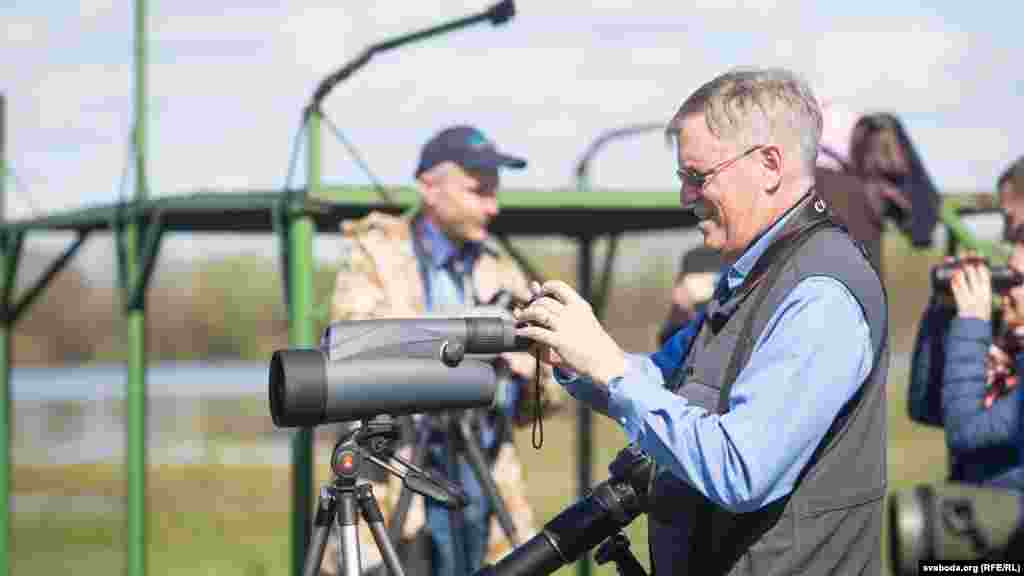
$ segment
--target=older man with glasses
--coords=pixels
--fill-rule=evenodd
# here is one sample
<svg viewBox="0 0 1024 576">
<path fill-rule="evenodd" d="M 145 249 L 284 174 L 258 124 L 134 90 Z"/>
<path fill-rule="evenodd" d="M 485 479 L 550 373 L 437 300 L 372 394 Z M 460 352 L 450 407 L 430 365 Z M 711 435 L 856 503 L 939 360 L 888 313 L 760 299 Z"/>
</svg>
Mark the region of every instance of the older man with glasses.
<svg viewBox="0 0 1024 576">
<path fill-rule="evenodd" d="M 814 174 L 822 123 L 820 108 L 806 84 L 787 70 L 743 69 L 716 77 L 687 98 L 668 125 L 676 140 L 682 203 L 699 203 L 704 218 L 699 224 L 705 245 L 720 252 L 725 267 L 707 309 L 652 355 L 625 354 L 600 325 L 587 302 L 562 281 L 532 286 L 536 299 L 515 314 L 522 323 L 516 332 L 537 342 L 544 361 L 555 366 L 556 377 L 572 395 L 613 419 L 656 463 L 648 515 L 653 569 L 656 574 L 879 574 L 883 498 L 886 484 L 886 409 L 884 384 L 888 362 L 887 309 L 881 281 L 858 244 L 832 220 L 827 204 L 814 190 Z"/>
</svg>

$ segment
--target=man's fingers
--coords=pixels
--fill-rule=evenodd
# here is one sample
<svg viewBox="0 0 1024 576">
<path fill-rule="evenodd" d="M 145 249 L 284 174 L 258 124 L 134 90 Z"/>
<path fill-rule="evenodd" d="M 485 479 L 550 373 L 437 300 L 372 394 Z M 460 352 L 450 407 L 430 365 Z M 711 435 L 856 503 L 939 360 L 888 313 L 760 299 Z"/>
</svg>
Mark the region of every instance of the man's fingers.
<svg viewBox="0 0 1024 576">
<path fill-rule="evenodd" d="M 557 280 L 552 280 L 545 283 L 542 288 L 545 294 L 553 295 L 559 302 L 568 305 L 578 303 L 588 303 L 573 288 L 563 281 Z"/>
<path fill-rule="evenodd" d="M 987 287 L 991 288 L 991 273 L 987 265 L 982 264 L 978 266 L 978 279 L 982 288 Z"/>
<path fill-rule="evenodd" d="M 526 338 L 536 343 L 556 348 L 556 344 L 559 340 L 555 333 L 539 326 L 522 326 L 515 329 L 515 336 Z"/>
<path fill-rule="evenodd" d="M 514 312 L 515 319 L 519 322 L 529 322 L 541 326 L 545 326 L 550 328 L 557 317 L 556 311 L 551 307 L 559 304 L 555 303 L 546 303 L 547 298 L 536 301 L 527 308 Z"/>
<path fill-rule="evenodd" d="M 963 270 L 962 274 L 965 287 L 971 292 L 977 291 L 977 276 L 976 267 L 971 265 L 963 266 Z"/>
</svg>

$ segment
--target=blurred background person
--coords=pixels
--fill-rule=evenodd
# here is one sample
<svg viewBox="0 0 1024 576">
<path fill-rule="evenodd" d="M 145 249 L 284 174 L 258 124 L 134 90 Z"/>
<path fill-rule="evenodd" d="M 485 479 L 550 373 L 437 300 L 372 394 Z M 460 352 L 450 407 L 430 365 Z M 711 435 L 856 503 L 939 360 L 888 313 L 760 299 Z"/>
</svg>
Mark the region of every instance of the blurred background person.
<svg viewBox="0 0 1024 576">
<path fill-rule="evenodd" d="M 846 227 L 852 238 L 860 242 L 868 252 L 870 262 L 876 269 L 881 270 L 881 241 L 883 229 L 883 222 L 874 211 L 868 197 L 868 192 L 865 179 L 853 169 L 849 155 L 852 134 L 856 116 L 844 107 L 828 99 L 822 99 L 823 128 L 815 172 L 816 188 L 832 209 L 834 217 Z"/>
<path fill-rule="evenodd" d="M 867 200 L 876 224 L 881 230 L 885 218 L 892 219 L 916 248 L 931 246 L 933 232 L 938 219 L 939 195 L 916 149 L 898 118 L 890 113 L 876 113 L 863 116 L 857 121 L 852 131 L 850 145 L 850 169 L 865 182 Z"/>
<path fill-rule="evenodd" d="M 1014 287 L 1000 298 L 1001 322 L 993 313 L 993 295 L 988 264 L 970 252 L 956 259 L 946 258 L 944 263 L 961 265 L 953 279 L 949 293 L 935 291 L 919 325 L 911 365 L 911 382 L 908 392 L 908 408 L 912 419 L 920 423 L 943 426 L 949 456 L 949 480 L 1024 490 L 1024 473 L 1017 437 L 1021 424 L 1018 378 L 1024 363 L 1024 287 Z M 1019 216 L 1015 208 L 1024 189 L 1014 190 L 1011 182 L 1014 165 L 999 178 L 997 195 L 1000 207 L 1006 214 L 1007 224 Z M 1024 243 L 1018 240 L 1014 245 L 1007 265 L 1024 274 Z"/>
<path fill-rule="evenodd" d="M 471 126 L 454 126 L 437 133 L 422 149 L 415 177 L 421 203 L 416 213 L 404 218 L 375 212 L 358 221 L 342 223 L 345 254 L 335 282 L 331 306 L 332 321 L 383 318 L 412 318 L 426 315 L 461 316 L 504 295 L 528 301 L 527 279 L 514 260 L 502 252 L 489 236 L 488 226 L 499 211 L 496 193 L 500 183 L 499 168 L 525 168 L 525 160 L 500 153 L 484 134 Z M 425 467 L 461 485 L 469 497 L 469 505 L 455 512 L 461 519 L 454 531 L 447 508 L 416 495 L 402 529 L 403 538 L 412 543 L 405 558 L 407 573 L 446 576 L 462 576 L 456 565 L 471 572 L 507 553 L 512 548 L 494 519 L 494 511 L 466 459 L 460 455 L 456 470 L 447 467 L 447 451 L 451 445 L 446 431 L 431 425 L 432 418 L 417 418 L 413 436 L 426 435 L 429 440 Z M 519 535 L 525 541 L 536 532 L 532 511 L 527 501 L 521 466 L 512 440 L 511 426 L 528 422 L 533 413 L 533 387 L 520 393 L 519 387 L 534 380 L 535 359 L 525 353 L 511 353 L 500 356 L 514 376 L 501 391 L 501 407 L 477 416 L 479 446 L 489 460 L 490 471 Z M 388 520 L 403 488 L 397 476 L 388 476 L 385 484 L 374 489 Z M 545 378 L 544 409 L 563 405 L 565 396 L 551 378 Z M 381 557 L 368 532 L 361 538 L 365 566 L 381 565 Z M 323 573 L 335 574 L 336 543 L 324 555 Z M 459 537 L 465 557 L 456 561 L 452 535 Z M 398 452 L 409 461 L 411 437 Z M 423 568 L 422 548 L 428 548 L 427 568 Z"/>
<path fill-rule="evenodd" d="M 702 311 L 712 296 L 720 275 L 722 264 L 721 256 L 712 249 L 700 245 L 685 252 L 681 258 L 679 271 L 672 289 L 670 309 L 667 317 L 657 335 L 659 349 L 679 329 L 691 321 L 698 313 Z"/>
<path fill-rule="evenodd" d="M 1003 239 L 1008 242 L 1024 242 L 1024 156 L 1021 156 L 1002 173 L 997 182 L 997 199 L 1004 216 Z"/>
</svg>

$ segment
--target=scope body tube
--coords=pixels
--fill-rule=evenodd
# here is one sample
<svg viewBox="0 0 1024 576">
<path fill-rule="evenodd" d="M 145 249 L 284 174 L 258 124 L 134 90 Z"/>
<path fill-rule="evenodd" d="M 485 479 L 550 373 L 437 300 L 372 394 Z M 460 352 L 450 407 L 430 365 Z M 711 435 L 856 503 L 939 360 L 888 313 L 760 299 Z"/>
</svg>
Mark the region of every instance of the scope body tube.
<svg viewBox="0 0 1024 576">
<path fill-rule="evenodd" d="M 400 415 L 492 406 L 497 392 L 497 380 L 494 367 L 482 361 L 467 358 L 456 366 L 448 366 L 439 359 L 421 358 L 370 358 L 331 362 L 322 350 L 279 350 L 272 355 L 270 375 L 269 400 L 274 424 L 279 427 L 307 427 L 333 422 L 357 421 L 383 414 Z"/>
</svg>

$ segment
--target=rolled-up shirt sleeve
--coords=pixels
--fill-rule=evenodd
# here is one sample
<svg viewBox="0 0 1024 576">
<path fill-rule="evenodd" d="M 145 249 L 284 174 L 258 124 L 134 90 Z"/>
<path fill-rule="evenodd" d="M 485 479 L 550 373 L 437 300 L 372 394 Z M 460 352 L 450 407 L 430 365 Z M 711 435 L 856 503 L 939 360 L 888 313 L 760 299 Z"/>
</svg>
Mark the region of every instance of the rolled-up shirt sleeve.
<svg viewBox="0 0 1024 576">
<path fill-rule="evenodd" d="M 659 463 L 723 508 L 736 512 L 753 511 L 788 494 L 843 405 L 847 403 L 870 372 L 874 358 L 868 325 L 860 305 L 843 284 L 829 277 L 810 277 L 799 283 L 775 312 L 754 345 L 750 360 L 739 374 L 730 392 L 728 410 L 719 416 L 692 404 L 663 387 L 668 366 L 658 354 L 649 357 L 629 355 L 624 375 L 611 381 L 606 392 L 606 414 L 620 424 L 628 436 Z M 583 378 L 572 382 L 578 394 L 594 387 Z"/>
</svg>

